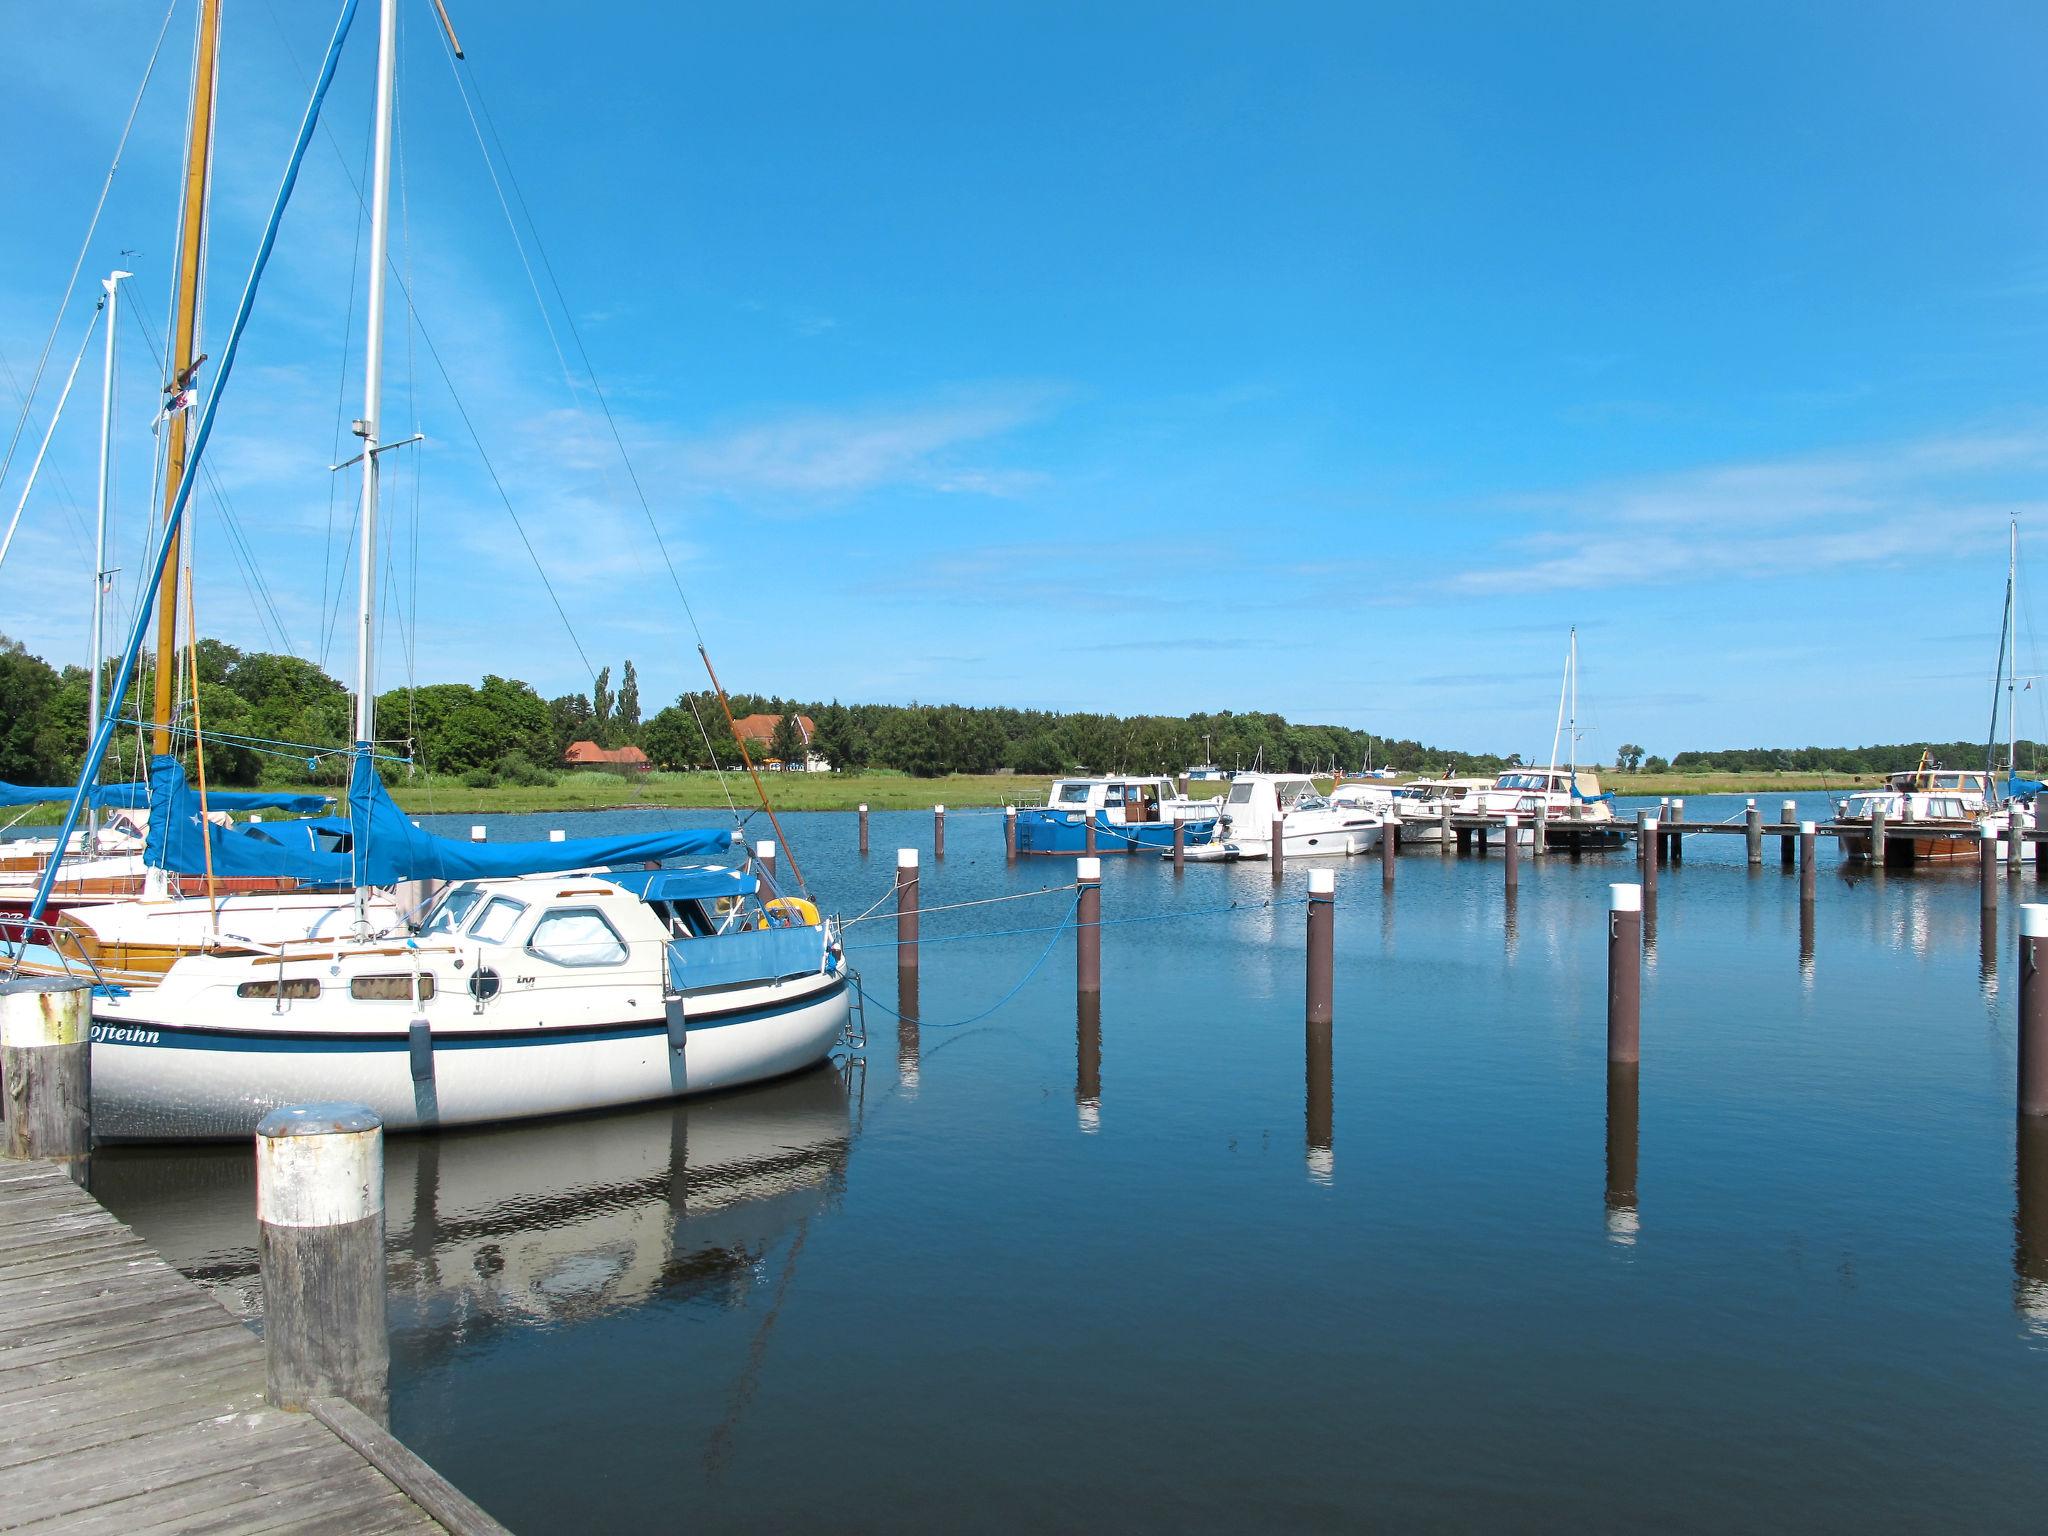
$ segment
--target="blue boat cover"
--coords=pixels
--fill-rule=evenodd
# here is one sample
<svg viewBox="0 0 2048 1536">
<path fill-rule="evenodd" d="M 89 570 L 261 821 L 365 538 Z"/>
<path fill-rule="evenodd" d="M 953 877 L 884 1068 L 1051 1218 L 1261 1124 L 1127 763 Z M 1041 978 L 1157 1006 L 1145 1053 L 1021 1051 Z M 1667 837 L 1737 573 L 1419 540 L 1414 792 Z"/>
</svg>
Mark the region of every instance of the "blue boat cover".
<svg viewBox="0 0 2048 1536">
<path fill-rule="evenodd" d="M 1598 795 L 1588 796 L 1582 793 L 1578 786 L 1575 773 L 1571 774 L 1570 791 L 1572 800 L 1589 803 L 1608 802 L 1613 802 L 1616 796 L 1611 792 L 1604 792 Z"/>
<path fill-rule="evenodd" d="M 2026 798 L 2039 794 L 2044 787 L 2044 782 L 2028 779 L 2024 779 L 2009 774 L 2005 787 L 2007 798 Z"/>
<path fill-rule="evenodd" d="M 144 854 L 146 864 L 189 876 L 208 873 L 224 878 L 290 878 L 314 884 L 344 887 L 350 880 L 350 860 L 346 853 L 320 851 L 305 842 L 286 842 L 275 836 L 289 824 L 248 828 L 212 826 L 201 818 L 198 797 L 189 787 L 177 757 L 166 755 L 152 758 L 150 820 Z"/>
<path fill-rule="evenodd" d="M 702 900 L 755 893 L 760 887 L 756 877 L 736 869 L 716 865 L 611 872 L 607 877 L 613 883 L 638 895 L 645 901 Z"/>
<path fill-rule="evenodd" d="M 821 925 L 734 930 L 714 936 L 671 941 L 667 947 L 670 985 L 679 991 L 761 982 L 791 976 L 817 974 L 826 967 L 825 931 Z"/>
<path fill-rule="evenodd" d="M 277 809 L 304 816 L 316 815 L 335 801 L 333 796 L 294 792 L 208 790 L 207 806 L 210 811 L 247 811 Z M 153 759 L 151 786 L 126 783 L 101 786 L 93 791 L 94 802 L 102 808 L 136 808 L 151 805 L 157 759 Z"/>
<path fill-rule="evenodd" d="M 35 787 L 17 786 L 0 780 L 0 807 L 12 807 L 54 802 L 69 802 L 75 792 L 73 788 Z"/>
<path fill-rule="evenodd" d="M 413 826 L 390 798 L 378 776 L 369 752 L 358 746 L 349 792 L 356 885 L 387 886 L 407 879 L 472 879 L 589 869 L 725 852 L 742 836 L 736 830 L 674 829 L 622 836 L 498 844 L 465 843 L 439 837 Z"/>
</svg>

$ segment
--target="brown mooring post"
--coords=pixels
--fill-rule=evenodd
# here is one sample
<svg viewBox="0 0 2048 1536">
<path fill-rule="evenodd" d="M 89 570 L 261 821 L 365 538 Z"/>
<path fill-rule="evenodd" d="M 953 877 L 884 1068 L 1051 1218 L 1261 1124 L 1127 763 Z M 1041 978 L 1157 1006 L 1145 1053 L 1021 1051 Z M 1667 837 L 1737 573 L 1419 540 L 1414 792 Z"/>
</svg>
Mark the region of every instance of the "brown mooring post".
<svg viewBox="0 0 2048 1536">
<path fill-rule="evenodd" d="M 85 978 L 21 978 L 0 981 L 0 1081 L 6 1092 L 6 1155 L 11 1158 L 36 1158 L 57 1164 L 81 1187 L 90 1187 L 91 1119 L 91 982 Z"/>
<path fill-rule="evenodd" d="M 1079 993 L 1077 997 L 1077 1025 L 1075 1098 L 1078 1130 L 1084 1134 L 1096 1134 L 1101 1127 L 1101 999 L 1099 993 Z"/>
<path fill-rule="evenodd" d="M 1016 807 L 1007 805 L 1004 809 L 1004 840 L 1006 863 L 1013 863 L 1017 857 L 1016 838 L 1017 823 L 1016 818 Z"/>
<path fill-rule="evenodd" d="M 1785 829 L 1780 838 L 1781 865 L 1789 867 L 1795 863 L 1795 850 L 1796 830 L 1798 823 L 1796 800 L 1786 799 L 1781 804 L 1780 825 Z"/>
<path fill-rule="evenodd" d="M 1101 989 L 1100 951 L 1101 895 L 1101 862 L 1099 858 L 1083 856 L 1077 863 L 1076 952 L 1076 982 L 1078 995 L 1099 994 Z"/>
<path fill-rule="evenodd" d="M 1329 1025 L 1333 1019 L 1333 991 L 1335 876 L 1333 869 L 1319 868 L 1309 871 L 1308 886 L 1306 1019 L 1309 1025 Z"/>
<path fill-rule="evenodd" d="M 1763 862 L 1762 812 L 1752 797 L 1747 802 L 1745 812 L 1745 831 L 1747 862 L 1752 867 L 1759 867 Z"/>
<path fill-rule="evenodd" d="M 1503 822 L 1504 888 L 1512 892 L 1518 887 L 1520 851 L 1519 847 L 1520 819 L 1516 813 L 1509 812 L 1505 816 Z"/>
<path fill-rule="evenodd" d="M 319 1104 L 275 1109 L 261 1119 L 255 1133 L 256 1199 L 265 1317 L 266 1395 L 275 1406 L 299 1412 L 315 1397 L 340 1396 L 381 1422 L 388 1416 L 389 1347 L 386 1306 L 384 1175 L 381 1120 L 369 1108 L 348 1104 Z"/>
<path fill-rule="evenodd" d="M 919 923 L 919 852 L 913 848 L 898 849 L 896 879 L 898 918 L 898 968 L 914 970 L 918 968 Z"/>
<path fill-rule="evenodd" d="M 934 853 L 935 863 L 944 859 L 945 840 L 945 807 L 938 803 L 934 808 Z"/>
<path fill-rule="evenodd" d="M 2038 827 L 2033 841 L 2035 874 L 2036 881 L 2048 880 L 2048 837 L 2041 836 L 2041 831 Z"/>
<path fill-rule="evenodd" d="M 1452 820 L 1453 812 L 1451 801 L 1447 798 L 1441 802 L 1440 815 L 1439 842 L 1438 852 L 1447 856 L 1454 851 Z"/>
<path fill-rule="evenodd" d="M 1646 903 L 1651 905 L 1655 901 L 1660 860 L 1661 823 L 1654 813 L 1644 810 L 1639 813 L 1639 827 L 1638 834 L 1639 850 L 1643 855 L 1641 863 L 1641 877 Z"/>
<path fill-rule="evenodd" d="M 1668 862 L 1674 865 L 1682 861 L 1683 852 L 1682 833 L 1679 829 L 1683 826 L 1685 817 L 1685 803 L 1683 797 L 1674 797 L 1670 803 L 1670 810 L 1672 829 L 1669 835 L 1668 848 Z"/>
<path fill-rule="evenodd" d="M 2025 855 L 2024 828 L 2016 808 L 2008 804 L 2008 825 L 2005 833 L 2006 853 L 2009 873 L 2016 877 L 2022 873 Z"/>
<path fill-rule="evenodd" d="M 1380 849 L 1383 885 L 1392 886 L 1395 880 L 1396 864 L 1399 848 L 1399 820 L 1390 813 L 1382 819 Z"/>
<path fill-rule="evenodd" d="M 1270 832 L 1269 861 L 1273 880 L 1277 883 L 1282 879 L 1285 853 L 1284 848 L 1284 819 L 1277 816 L 1271 821 Z"/>
<path fill-rule="evenodd" d="M 1998 904 L 1998 840 L 1996 830 L 1987 825 L 1979 827 L 1979 864 L 1980 906 L 1987 911 L 1995 912 Z"/>
<path fill-rule="evenodd" d="M 776 843 L 771 839 L 764 839 L 757 843 L 755 849 L 755 857 L 757 865 L 766 879 L 766 883 L 772 888 L 776 882 L 777 868 L 777 852 Z"/>
<path fill-rule="evenodd" d="M 1809 820 L 1799 822 L 1800 898 L 1802 905 L 1811 905 L 1815 899 L 1817 882 L 1817 823 Z"/>
<path fill-rule="evenodd" d="M 2019 995 L 2018 1108 L 2022 1116 L 2048 1116 L 2048 980 L 2041 975 L 2048 962 L 2048 904 L 2027 903 L 2021 907 L 2019 947 Z"/>
<path fill-rule="evenodd" d="M 1640 1000 L 1642 953 L 1642 885 L 1633 883 L 1610 884 L 1608 967 L 1608 1008 L 1607 1055 L 1609 1062 L 1640 1062 Z"/>
<path fill-rule="evenodd" d="M 1093 856 L 1097 854 L 1097 831 L 1096 812 L 1090 810 L 1085 813 L 1084 840 L 1084 855 Z"/>
<path fill-rule="evenodd" d="M 1539 800 L 1535 810 L 1532 828 L 1532 838 L 1530 851 L 1532 858 L 1542 858 L 1547 856 L 1548 848 L 1548 810 L 1547 801 Z"/>
<path fill-rule="evenodd" d="M 1184 819 L 1177 816 L 1174 822 L 1172 837 L 1172 859 L 1176 875 L 1184 870 L 1186 842 L 1186 824 Z"/>
<path fill-rule="evenodd" d="M 858 806 L 859 852 L 863 857 L 869 854 L 869 807 L 865 802 Z"/>
</svg>

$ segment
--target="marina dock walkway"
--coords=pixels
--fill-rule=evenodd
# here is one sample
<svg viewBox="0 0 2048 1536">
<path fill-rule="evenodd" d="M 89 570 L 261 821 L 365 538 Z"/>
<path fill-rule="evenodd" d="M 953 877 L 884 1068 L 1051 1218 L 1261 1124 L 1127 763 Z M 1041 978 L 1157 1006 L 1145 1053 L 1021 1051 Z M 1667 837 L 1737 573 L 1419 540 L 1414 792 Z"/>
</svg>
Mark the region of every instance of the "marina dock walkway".
<svg viewBox="0 0 2048 1536">
<path fill-rule="evenodd" d="M 48 1163 L 0 1161 L 0 1530 L 127 1533 L 168 1531 L 388 1533 L 443 1529 L 370 1460 L 380 1436 L 401 1459 L 411 1455 L 344 1403 L 336 1414 L 287 1413 L 266 1404 L 263 1344 L 203 1289 L 175 1271 L 69 1178 Z M 414 1471 L 440 1481 L 412 1457 Z"/>
</svg>

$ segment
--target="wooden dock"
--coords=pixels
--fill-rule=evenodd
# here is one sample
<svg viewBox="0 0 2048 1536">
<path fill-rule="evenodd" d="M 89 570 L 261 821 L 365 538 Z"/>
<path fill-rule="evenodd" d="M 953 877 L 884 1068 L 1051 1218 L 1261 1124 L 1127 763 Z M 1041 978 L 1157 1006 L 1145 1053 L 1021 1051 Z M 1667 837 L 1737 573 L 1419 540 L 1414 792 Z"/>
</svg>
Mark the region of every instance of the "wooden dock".
<svg viewBox="0 0 2048 1536">
<path fill-rule="evenodd" d="M 178 1273 L 52 1164 L 0 1161 L 0 1530 L 135 1535 L 159 1531 L 385 1533 L 500 1529 L 358 1410 L 330 1399 L 308 1414 L 288 1413 L 265 1404 L 265 1347 L 208 1293 Z"/>
</svg>

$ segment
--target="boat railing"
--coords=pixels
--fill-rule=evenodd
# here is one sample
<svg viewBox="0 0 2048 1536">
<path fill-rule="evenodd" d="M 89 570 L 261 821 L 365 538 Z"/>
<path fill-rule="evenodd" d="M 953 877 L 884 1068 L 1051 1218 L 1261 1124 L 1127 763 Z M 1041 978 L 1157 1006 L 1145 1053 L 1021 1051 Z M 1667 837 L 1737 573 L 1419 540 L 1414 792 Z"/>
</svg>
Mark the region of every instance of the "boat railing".
<svg viewBox="0 0 2048 1536">
<path fill-rule="evenodd" d="M 59 923 L 46 920 L 13 919 L 6 924 L 10 936 L 0 940 L 0 968 L 8 976 L 20 974 L 26 966 L 38 963 L 31 960 L 31 951 L 47 951 L 65 976 L 74 979 L 89 976 L 95 986 L 110 986 L 108 978 L 83 943 L 77 931 Z"/>
</svg>

